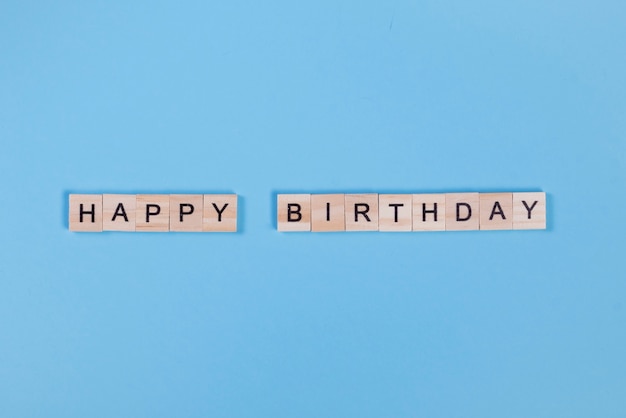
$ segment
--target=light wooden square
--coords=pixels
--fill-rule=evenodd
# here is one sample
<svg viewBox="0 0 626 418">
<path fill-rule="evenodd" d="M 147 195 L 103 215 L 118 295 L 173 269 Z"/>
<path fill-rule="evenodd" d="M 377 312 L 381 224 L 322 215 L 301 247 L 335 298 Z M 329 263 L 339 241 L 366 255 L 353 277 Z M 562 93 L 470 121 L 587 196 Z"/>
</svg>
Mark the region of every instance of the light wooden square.
<svg viewBox="0 0 626 418">
<path fill-rule="evenodd" d="M 277 221 L 278 231 L 290 232 L 291 231 L 311 231 L 311 215 L 310 194 L 279 194 L 277 198 Z"/>
<path fill-rule="evenodd" d="M 169 231 L 169 195 L 145 194 L 139 194 L 136 200 L 136 226 L 135 230 L 138 232 L 165 232 Z"/>
<path fill-rule="evenodd" d="M 446 230 L 450 231 L 455 230 L 479 230 L 480 209 L 479 193 L 450 193 L 446 195 Z"/>
<path fill-rule="evenodd" d="M 525 193 L 513 193 L 513 229 L 546 229 L 546 194 L 543 192 L 529 192 Z"/>
<path fill-rule="evenodd" d="M 171 194 L 169 201 L 170 215 L 169 226 L 169 230 L 173 232 L 202 232 L 203 224 L 203 195 L 199 194 Z"/>
<path fill-rule="evenodd" d="M 136 207 L 136 195 L 126 194 L 103 194 L 103 231 L 126 231 L 135 232 Z"/>
<path fill-rule="evenodd" d="M 102 195 L 86 194 L 69 194 L 69 230 L 79 232 L 102 232 Z"/>
<path fill-rule="evenodd" d="M 344 204 L 345 194 L 313 194 L 311 197 L 311 229 L 315 232 L 322 232 L 345 231 L 345 225 Z"/>
<path fill-rule="evenodd" d="M 480 230 L 508 230 L 512 229 L 513 225 L 512 193 L 480 193 L 479 197 L 480 203 Z"/>
<path fill-rule="evenodd" d="M 379 194 L 379 231 L 412 231 L 412 194 Z"/>
<path fill-rule="evenodd" d="M 345 215 L 346 231 L 378 231 L 378 194 L 345 194 Z"/>
<path fill-rule="evenodd" d="M 413 231 L 442 231 L 446 229 L 446 201 L 445 194 L 413 194 Z"/>
<path fill-rule="evenodd" d="M 237 232 L 238 200 L 237 194 L 205 194 L 204 198 L 203 232 Z"/>
</svg>

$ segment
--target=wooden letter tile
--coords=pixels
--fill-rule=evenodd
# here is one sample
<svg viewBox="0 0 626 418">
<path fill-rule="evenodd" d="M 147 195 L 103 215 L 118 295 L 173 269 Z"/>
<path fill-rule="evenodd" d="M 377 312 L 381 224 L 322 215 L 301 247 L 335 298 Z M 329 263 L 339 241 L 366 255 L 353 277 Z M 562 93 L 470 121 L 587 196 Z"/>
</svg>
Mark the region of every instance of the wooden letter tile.
<svg viewBox="0 0 626 418">
<path fill-rule="evenodd" d="M 170 215 L 169 226 L 169 230 L 173 232 L 202 232 L 203 222 L 203 195 L 199 194 L 172 194 L 169 201 Z"/>
<path fill-rule="evenodd" d="M 102 195 L 84 194 L 69 194 L 69 227 L 70 231 L 85 232 L 102 232 Z"/>
<path fill-rule="evenodd" d="M 169 195 L 161 195 L 149 194 L 141 195 L 137 195 L 136 206 L 136 226 L 135 230 L 139 232 L 165 232 L 169 231 Z"/>
<path fill-rule="evenodd" d="M 206 194 L 204 198 L 203 232 L 237 232 L 238 197 L 237 194 Z"/>
<path fill-rule="evenodd" d="M 480 193 L 479 197 L 480 201 L 480 230 L 512 230 L 513 224 L 512 193 Z"/>
<path fill-rule="evenodd" d="M 311 215 L 310 194 L 279 194 L 277 204 L 278 208 L 277 213 L 278 217 L 277 221 L 278 231 L 311 231 Z"/>
<path fill-rule="evenodd" d="M 445 194 L 413 194 L 413 231 L 441 231 L 445 230 L 446 222 L 446 201 Z"/>
<path fill-rule="evenodd" d="M 122 194 L 103 194 L 103 231 L 126 231 L 135 232 L 136 207 L 136 195 Z"/>
<path fill-rule="evenodd" d="M 412 194 L 379 194 L 379 231 L 412 231 Z"/>
<path fill-rule="evenodd" d="M 311 223 L 312 231 L 317 232 L 345 231 L 345 225 L 344 204 L 345 194 L 313 194 L 311 197 Z"/>
<path fill-rule="evenodd" d="M 513 229 L 546 229 L 546 194 L 543 192 L 532 192 L 528 193 L 513 193 Z"/>
<path fill-rule="evenodd" d="M 446 195 L 446 230 L 478 230 L 479 226 L 480 212 L 479 193 L 450 193 Z"/>
<path fill-rule="evenodd" d="M 378 194 L 345 194 L 345 215 L 346 231 L 378 231 Z"/>
</svg>

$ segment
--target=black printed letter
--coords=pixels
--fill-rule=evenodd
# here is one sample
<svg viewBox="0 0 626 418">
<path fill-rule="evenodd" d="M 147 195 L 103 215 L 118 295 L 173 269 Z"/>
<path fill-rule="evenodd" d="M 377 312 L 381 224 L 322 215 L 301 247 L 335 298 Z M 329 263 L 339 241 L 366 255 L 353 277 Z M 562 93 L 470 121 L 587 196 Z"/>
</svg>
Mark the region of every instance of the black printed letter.
<svg viewBox="0 0 626 418">
<path fill-rule="evenodd" d="M 302 218 L 301 209 L 301 205 L 296 203 L 290 203 L 286 206 L 288 206 L 287 221 L 290 222 L 299 222 Z M 293 219 L 291 216 L 295 214 L 296 215 Z M 292 209 L 295 208 L 295 210 Z"/>
<path fill-rule="evenodd" d="M 496 201 L 493 206 L 492 211 L 490 215 L 489 220 L 491 221 L 496 214 L 501 216 L 503 220 L 506 220 L 505 214 L 504 214 L 499 202 L 497 201 Z"/>
<path fill-rule="evenodd" d="M 423 222 L 426 222 L 426 214 L 429 213 L 433 213 L 434 215 L 434 222 L 437 222 L 437 203 L 434 203 L 434 209 L 432 210 L 426 210 L 426 203 L 423 203 L 422 206 Z"/>
<path fill-rule="evenodd" d="M 180 222 L 183 222 L 183 216 L 192 214 L 194 211 L 194 206 L 191 204 L 185 203 L 181 203 L 179 207 L 180 207 L 179 214 L 179 218 Z M 183 208 L 186 207 L 190 208 L 191 209 L 187 212 L 184 211 Z"/>
<path fill-rule="evenodd" d="M 538 202 L 539 201 L 534 201 L 534 203 L 529 207 L 526 202 L 527 201 L 522 201 L 522 202 L 526 209 L 528 213 L 528 219 L 531 219 L 531 212 L 534 208 Z"/>
<path fill-rule="evenodd" d="M 83 205 L 81 202 L 79 212 L 79 219 L 82 224 L 83 220 L 83 215 L 86 214 L 90 214 L 91 216 L 91 223 L 95 223 L 95 204 L 91 204 L 91 211 L 84 211 L 83 209 Z"/>
<path fill-rule="evenodd" d="M 358 215 L 361 214 L 364 216 L 368 223 L 369 221 L 370 223 L 370 219 L 367 214 L 370 208 L 368 204 L 364 203 L 356 203 L 354 207 L 355 209 L 355 222 L 358 222 Z M 358 207 L 364 207 L 364 210 L 359 210 Z"/>
<path fill-rule="evenodd" d="M 149 223 L 150 221 L 149 219 L 151 215 L 155 215 L 155 216 L 159 214 L 161 210 L 160 205 L 154 204 L 147 204 L 146 207 L 146 223 Z M 154 212 L 150 210 L 152 209 L 156 209 Z"/>
<path fill-rule="evenodd" d="M 456 204 L 456 221 L 466 221 L 470 219 L 472 215 L 472 213 L 471 206 L 467 203 L 466 203 L 461 202 Z M 460 207 L 464 205 L 467 209 L 467 215 L 465 218 L 461 218 L 460 213 Z"/>
<path fill-rule="evenodd" d="M 228 203 L 226 203 L 220 211 L 215 203 L 212 203 L 212 204 L 218 215 L 218 222 L 221 222 L 222 220 L 222 214 L 228 205 Z"/>
<path fill-rule="evenodd" d="M 398 221 L 398 207 L 401 207 L 405 205 L 400 203 L 396 203 L 394 204 L 389 204 L 390 207 L 394 207 L 394 222 L 397 223 Z"/>
<path fill-rule="evenodd" d="M 117 216 L 121 216 L 124 218 L 125 222 L 128 222 L 128 218 L 126 212 L 122 203 L 119 203 L 116 209 L 111 221 L 114 222 Z"/>
</svg>

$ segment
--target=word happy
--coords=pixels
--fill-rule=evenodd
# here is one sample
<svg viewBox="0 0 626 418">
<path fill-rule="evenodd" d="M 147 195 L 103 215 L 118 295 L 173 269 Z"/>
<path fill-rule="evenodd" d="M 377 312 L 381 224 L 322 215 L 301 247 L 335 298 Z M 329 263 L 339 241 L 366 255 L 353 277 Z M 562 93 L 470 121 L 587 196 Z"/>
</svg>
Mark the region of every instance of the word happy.
<svg viewBox="0 0 626 418">
<path fill-rule="evenodd" d="M 70 194 L 69 199 L 69 227 L 70 231 L 93 232 L 109 231 L 152 232 L 237 232 L 237 194 L 173 194 L 169 195 L 151 194 L 128 195 L 120 194 L 105 194 L 101 195 L 83 194 Z"/>
</svg>

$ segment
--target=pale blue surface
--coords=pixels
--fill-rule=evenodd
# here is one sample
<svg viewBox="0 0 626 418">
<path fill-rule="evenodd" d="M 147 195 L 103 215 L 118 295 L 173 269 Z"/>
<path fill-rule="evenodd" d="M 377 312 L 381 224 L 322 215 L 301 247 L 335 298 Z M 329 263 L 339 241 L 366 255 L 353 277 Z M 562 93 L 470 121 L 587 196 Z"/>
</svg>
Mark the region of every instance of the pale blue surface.
<svg viewBox="0 0 626 418">
<path fill-rule="evenodd" d="M 0 140 L 2 247 L 0 258 L 0 417 L 624 417 L 626 413 L 626 226 L 626 7 L 623 1 L 397 1 L 383 2 L 117 2 L 40 2 L 4 1 L 0 7 Z M 548 231 L 409 234 L 278 234 L 274 229 L 274 193 L 320 191 L 440 191 L 545 190 L 549 195 Z M 68 192 L 205 192 L 237 192 L 240 196 L 240 234 L 73 234 L 66 229 L 66 197 Z"/>
</svg>

